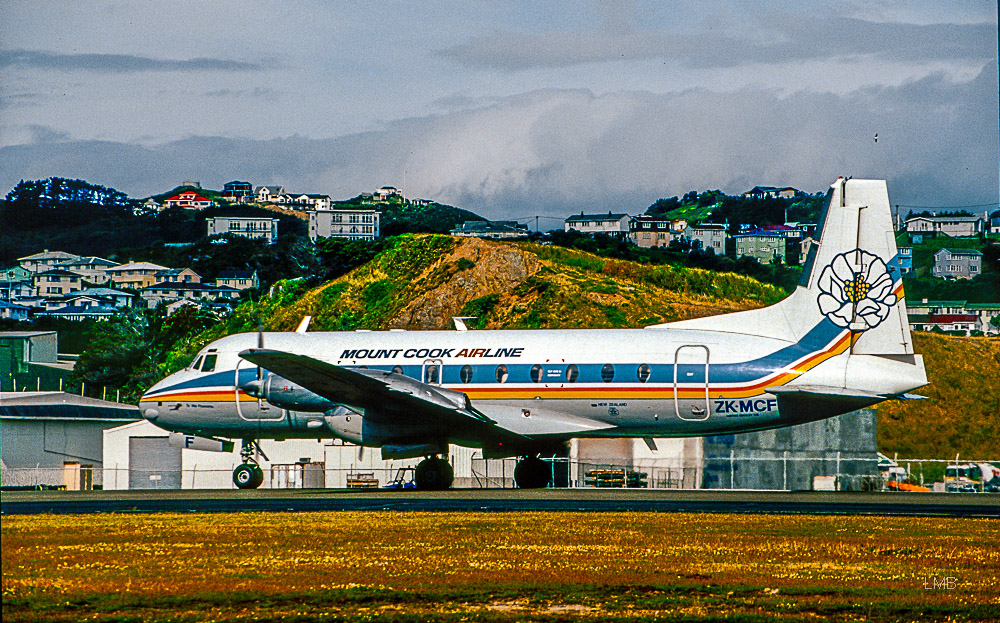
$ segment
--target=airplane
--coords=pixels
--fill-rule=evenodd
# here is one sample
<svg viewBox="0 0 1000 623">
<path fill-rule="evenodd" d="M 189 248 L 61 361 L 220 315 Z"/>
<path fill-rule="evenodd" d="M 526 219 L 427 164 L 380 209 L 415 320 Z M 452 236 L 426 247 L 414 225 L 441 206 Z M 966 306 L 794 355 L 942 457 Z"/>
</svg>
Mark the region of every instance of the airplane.
<svg viewBox="0 0 1000 623">
<path fill-rule="evenodd" d="M 886 181 L 839 178 L 831 188 L 819 223 L 820 238 L 809 250 L 798 288 L 780 303 L 759 309 L 631 329 L 308 332 L 308 319 L 296 331 L 231 334 L 206 345 L 187 368 L 160 380 L 141 397 L 140 411 L 147 420 L 204 448 L 232 451 L 232 439 L 240 439 L 242 463 L 233 472 L 237 488 L 259 488 L 264 475 L 254 456 L 260 438 L 339 438 L 356 445 L 380 448 L 383 459 L 425 458 L 416 466 L 415 481 L 420 490 L 446 489 L 452 485 L 454 471 L 446 459 L 449 443 L 481 449 L 484 458 L 519 457 L 514 476 L 519 488 L 546 487 L 550 470 L 539 457 L 564 450 L 570 438 L 642 438 L 655 448 L 654 438 L 717 435 L 784 427 L 828 418 L 891 399 L 918 397 L 907 393 L 927 383 L 922 357 L 914 352 L 908 326 Z"/>
</svg>

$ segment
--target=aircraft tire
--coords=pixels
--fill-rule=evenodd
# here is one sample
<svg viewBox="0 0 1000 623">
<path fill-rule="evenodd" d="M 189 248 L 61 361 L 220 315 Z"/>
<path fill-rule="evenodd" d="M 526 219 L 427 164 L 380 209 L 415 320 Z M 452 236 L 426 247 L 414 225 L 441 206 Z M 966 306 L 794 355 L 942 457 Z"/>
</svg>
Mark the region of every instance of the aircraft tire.
<svg viewBox="0 0 1000 623">
<path fill-rule="evenodd" d="M 238 466 L 233 473 L 233 483 L 240 489 L 256 489 L 263 483 L 263 471 L 259 466 L 245 463 Z"/>
<path fill-rule="evenodd" d="M 547 463 L 536 457 L 526 457 L 518 462 L 514 471 L 514 478 L 518 487 L 522 489 L 535 489 L 547 487 L 551 479 L 550 467 Z"/>
<path fill-rule="evenodd" d="M 448 489 L 451 485 L 453 481 L 453 470 L 447 460 L 436 457 L 432 457 L 423 460 L 416 466 L 414 480 L 418 490 L 441 490 Z"/>
</svg>

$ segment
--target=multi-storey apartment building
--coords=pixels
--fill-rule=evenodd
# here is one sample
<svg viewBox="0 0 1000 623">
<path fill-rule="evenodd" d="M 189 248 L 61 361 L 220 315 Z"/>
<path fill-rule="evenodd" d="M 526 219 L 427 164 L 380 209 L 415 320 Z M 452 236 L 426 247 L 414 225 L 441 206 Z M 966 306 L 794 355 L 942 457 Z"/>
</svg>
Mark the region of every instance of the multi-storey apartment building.
<svg viewBox="0 0 1000 623">
<path fill-rule="evenodd" d="M 351 210 L 318 210 L 309 212 L 309 238 L 314 242 L 319 238 L 324 237 L 341 238 L 353 240 L 373 240 L 379 236 L 380 213 L 375 210 L 367 210 L 363 209 Z"/>
</svg>

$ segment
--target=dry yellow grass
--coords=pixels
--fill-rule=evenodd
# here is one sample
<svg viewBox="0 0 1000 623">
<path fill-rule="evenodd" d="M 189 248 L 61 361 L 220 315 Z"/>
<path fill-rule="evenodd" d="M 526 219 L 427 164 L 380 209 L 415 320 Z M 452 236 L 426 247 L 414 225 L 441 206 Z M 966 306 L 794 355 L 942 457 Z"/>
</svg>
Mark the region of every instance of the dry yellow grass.
<svg viewBox="0 0 1000 623">
<path fill-rule="evenodd" d="M 288 514 L 5 516 L 2 531 L 4 620 L 354 620 L 376 617 L 382 620 L 558 620 L 721 619 L 742 621 L 785 620 L 990 620 L 1000 609 L 1000 521 L 974 519 L 610 513 L 606 514 L 540 513 L 481 514 L 345 512 Z M 949 588 L 933 588 L 947 579 Z"/>
</svg>

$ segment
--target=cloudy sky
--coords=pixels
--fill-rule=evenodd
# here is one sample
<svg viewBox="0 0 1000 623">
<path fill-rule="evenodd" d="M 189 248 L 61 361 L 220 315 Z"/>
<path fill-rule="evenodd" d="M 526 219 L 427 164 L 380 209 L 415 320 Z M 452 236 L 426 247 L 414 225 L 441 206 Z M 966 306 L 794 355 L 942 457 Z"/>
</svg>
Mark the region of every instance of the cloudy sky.
<svg viewBox="0 0 1000 623">
<path fill-rule="evenodd" d="M 194 179 L 213 189 L 234 178 L 344 199 L 386 184 L 402 187 L 407 196 L 429 198 L 467 208 L 496 219 L 607 209 L 639 212 L 656 199 L 710 188 L 736 194 L 756 185 L 792 186 L 811 192 L 822 191 L 839 175 L 889 179 L 891 202 L 908 206 L 996 206 L 999 199 L 997 3 L 965 1 L 801 0 L 652 2 L 292 1 L 185 2 L 0 0 L 0 193 L 24 178 L 78 177 L 143 197 Z"/>
</svg>

